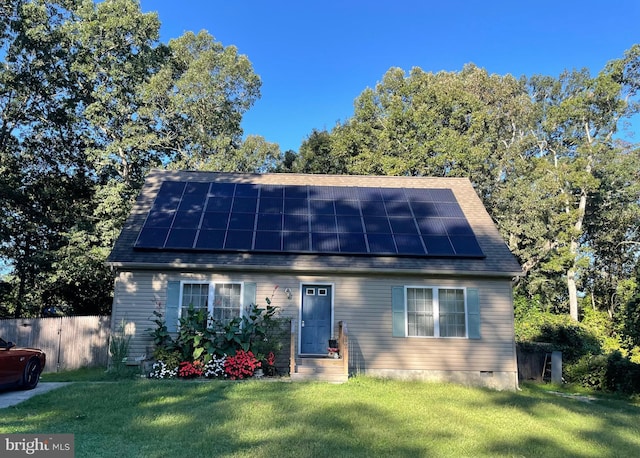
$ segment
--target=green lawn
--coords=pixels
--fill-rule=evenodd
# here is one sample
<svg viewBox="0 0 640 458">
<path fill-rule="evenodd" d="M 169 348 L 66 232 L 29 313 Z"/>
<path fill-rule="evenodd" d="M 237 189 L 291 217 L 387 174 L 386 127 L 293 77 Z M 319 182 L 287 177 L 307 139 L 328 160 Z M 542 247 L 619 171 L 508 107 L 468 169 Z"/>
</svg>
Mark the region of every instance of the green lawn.
<svg viewBox="0 0 640 458">
<path fill-rule="evenodd" d="M 624 400 L 604 399 L 588 402 L 546 392 L 536 387 L 525 387 L 520 393 L 500 392 L 443 384 L 385 381 L 356 377 L 343 385 L 259 381 L 231 382 L 132 380 L 93 383 L 81 381 L 0 411 L 0 433 L 75 433 L 76 457 L 276 457 L 469 456 L 619 457 L 640 456 L 640 407 Z"/>
</svg>

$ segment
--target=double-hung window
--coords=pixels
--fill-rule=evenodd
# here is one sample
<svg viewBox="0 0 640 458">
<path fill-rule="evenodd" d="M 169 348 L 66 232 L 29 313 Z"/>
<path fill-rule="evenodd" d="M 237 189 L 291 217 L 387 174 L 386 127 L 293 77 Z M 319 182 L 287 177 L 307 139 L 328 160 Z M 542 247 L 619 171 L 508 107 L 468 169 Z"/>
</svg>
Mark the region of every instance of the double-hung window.
<svg viewBox="0 0 640 458">
<path fill-rule="evenodd" d="M 406 314 L 406 335 L 411 337 L 415 336 L 422 337 L 467 337 L 467 317 L 465 295 L 465 290 L 460 288 L 407 287 L 405 308 Z"/>
<path fill-rule="evenodd" d="M 191 306 L 195 312 L 203 311 L 205 315 L 225 324 L 242 314 L 242 283 L 212 283 L 192 282 L 194 283 L 183 282 L 182 287 L 180 305 L 180 316 L 184 318 Z"/>
<path fill-rule="evenodd" d="M 241 285 L 238 283 L 222 283 L 220 284 L 215 284 L 214 293 L 213 309 L 211 314 L 216 321 L 224 323 L 227 323 L 236 317 L 240 316 L 242 305 Z"/>
<path fill-rule="evenodd" d="M 209 283 L 183 283 L 180 317 L 185 318 L 189 309 L 192 307 L 195 313 L 202 311 L 207 316 L 209 312 Z"/>
</svg>

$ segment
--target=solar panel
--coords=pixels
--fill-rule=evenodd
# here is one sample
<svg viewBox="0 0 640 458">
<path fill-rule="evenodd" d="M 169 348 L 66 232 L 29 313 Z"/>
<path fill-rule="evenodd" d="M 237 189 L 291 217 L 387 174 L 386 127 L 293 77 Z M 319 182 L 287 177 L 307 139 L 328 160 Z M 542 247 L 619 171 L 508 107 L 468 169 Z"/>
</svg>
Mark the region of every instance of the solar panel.
<svg viewBox="0 0 640 458">
<path fill-rule="evenodd" d="M 338 235 L 336 232 L 312 232 L 312 245 L 314 249 L 320 252 L 339 252 L 339 248 Z"/>
<path fill-rule="evenodd" d="M 248 184 L 236 184 L 235 188 L 231 188 L 230 192 L 230 196 L 241 197 L 248 197 L 257 198 L 259 193 L 260 188 L 256 185 Z"/>
<path fill-rule="evenodd" d="M 226 230 L 228 227 L 228 223 L 230 214 L 222 212 L 205 212 L 201 221 L 200 229 L 219 229 Z"/>
<path fill-rule="evenodd" d="M 197 229 L 200 225 L 200 223 L 202 216 L 202 212 L 192 211 L 178 211 L 175 215 L 173 222 L 172 227 L 177 228 Z"/>
<path fill-rule="evenodd" d="M 267 251 L 282 251 L 282 230 L 274 231 L 262 231 L 258 230 L 256 233 L 254 249 L 260 251 L 262 250 Z"/>
<path fill-rule="evenodd" d="M 226 233 L 226 230 L 211 230 L 205 229 L 199 231 L 198 237 L 196 241 L 195 248 L 205 250 L 221 250 L 224 246 L 224 241 Z"/>
<path fill-rule="evenodd" d="M 188 249 L 193 248 L 197 231 L 194 229 L 183 229 L 174 227 L 170 229 L 168 236 L 165 243 L 166 246 L 174 248 L 183 248 Z"/>
<path fill-rule="evenodd" d="M 376 234 L 368 233 L 367 236 L 368 244 L 370 253 L 387 254 L 393 254 L 397 253 L 396 246 L 392 234 Z"/>
<path fill-rule="evenodd" d="M 237 186 L 232 183 L 211 183 L 209 194 L 210 197 L 232 197 Z M 244 185 L 236 185 L 240 188 Z"/>
<path fill-rule="evenodd" d="M 482 257 L 483 252 L 451 189 L 436 189 L 291 185 L 266 185 L 243 183 L 207 182 L 164 182 L 158 191 L 134 247 L 140 249 L 263 252 L 284 252 L 379 255 Z"/>
<path fill-rule="evenodd" d="M 282 231 L 282 215 L 278 214 L 260 213 L 257 220 L 257 231 Z"/>
<path fill-rule="evenodd" d="M 365 237 L 364 233 L 339 233 L 338 236 L 340 252 L 347 253 L 367 253 L 368 251 Z"/>
<path fill-rule="evenodd" d="M 247 230 L 229 230 L 226 234 L 224 248 L 228 250 L 233 250 L 248 251 L 252 249 L 253 236 L 254 232 Z"/>
</svg>

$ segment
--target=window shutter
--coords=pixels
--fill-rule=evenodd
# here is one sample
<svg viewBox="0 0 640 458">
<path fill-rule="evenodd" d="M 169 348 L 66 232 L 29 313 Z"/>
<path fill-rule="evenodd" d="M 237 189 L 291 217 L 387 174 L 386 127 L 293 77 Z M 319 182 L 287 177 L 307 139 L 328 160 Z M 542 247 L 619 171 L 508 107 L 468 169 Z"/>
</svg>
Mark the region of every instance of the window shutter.
<svg viewBox="0 0 640 458">
<path fill-rule="evenodd" d="M 245 282 L 243 290 L 243 308 L 245 312 L 249 311 L 252 306 L 256 304 L 256 292 L 257 288 L 256 283 L 252 282 Z"/>
<path fill-rule="evenodd" d="M 167 284 L 165 313 L 165 320 L 168 332 L 177 332 L 179 318 L 178 314 L 179 310 L 180 286 L 180 281 L 169 281 Z"/>
<path fill-rule="evenodd" d="M 474 288 L 467 288 L 467 302 L 468 324 L 468 339 L 481 339 L 480 330 L 480 310 L 478 289 Z"/>
<path fill-rule="evenodd" d="M 405 319 L 404 296 L 404 287 L 392 287 L 392 337 L 405 337 Z"/>
</svg>

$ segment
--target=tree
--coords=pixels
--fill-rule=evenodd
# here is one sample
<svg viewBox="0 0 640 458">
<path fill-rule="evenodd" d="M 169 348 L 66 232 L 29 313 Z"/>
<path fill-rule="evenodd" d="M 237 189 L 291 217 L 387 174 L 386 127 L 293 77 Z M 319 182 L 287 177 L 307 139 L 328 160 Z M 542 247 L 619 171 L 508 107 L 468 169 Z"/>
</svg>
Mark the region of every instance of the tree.
<svg viewBox="0 0 640 458">
<path fill-rule="evenodd" d="M 83 212 L 91 186 L 87 174 L 87 162 L 84 153 L 85 142 L 76 133 L 81 123 L 76 112 L 82 101 L 74 89 L 77 85 L 76 75 L 69 71 L 69 43 L 63 31 L 68 15 L 65 9 L 56 2 L 33 1 L 29 2 L 15 2 L 10 21 L 4 23 L 3 46 L 5 53 L 4 65 L 0 66 L 0 187 L 2 191 L 2 226 L 0 255 L 11 262 L 16 288 L 12 295 L 15 315 L 38 312 L 43 274 L 51 268 L 53 254 L 64 242 L 62 232 L 85 221 Z M 74 201 L 78 203 L 74 207 L 67 204 Z"/>
<path fill-rule="evenodd" d="M 278 147 L 254 136 L 242 142 L 241 117 L 259 95 L 260 82 L 246 57 L 239 55 L 234 47 L 224 47 L 205 32 L 189 33 L 165 46 L 158 41 L 160 21 L 154 13 L 142 13 L 136 0 L 15 0 L 0 7 L 0 44 L 4 61 L 0 68 L 0 194 L 0 258 L 13 269 L 7 277 L 15 287 L 4 298 L 14 303 L 13 314 L 35 314 L 43 305 L 62 305 L 70 313 L 106 312 L 110 303 L 111 275 L 103 264 L 145 176 L 151 167 L 175 165 L 225 170 L 268 170 L 280 160 Z"/>
<path fill-rule="evenodd" d="M 332 138 L 328 131 L 319 131 L 314 129 L 310 135 L 304 140 L 300 148 L 300 151 L 296 159 L 291 163 L 291 170 L 298 173 L 309 173 L 338 174 L 345 173 L 345 165 L 335 160 L 335 155 L 332 154 Z"/>
<path fill-rule="evenodd" d="M 368 88 L 356 99 L 354 116 L 336 127 L 323 139 L 314 131 L 302 148 L 298 160 L 308 171 L 314 167 L 340 173 L 433 176 L 466 176 L 470 178 L 512 250 L 521 261 L 525 276 L 518 282 L 518 292 L 539 297 L 546 308 L 556 311 L 569 311 L 571 318 L 578 320 L 578 292 L 596 291 L 602 285 L 596 272 L 609 272 L 607 277 L 618 296 L 629 290 L 624 281 L 637 254 L 637 153 L 634 148 L 622 147 L 613 140 L 622 119 L 639 111 L 636 95 L 640 81 L 639 48 L 635 46 L 622 58 L 611 62 L 594 78 L 586 71 L 565 72 L 557 78 L 536 76 L 529 79 L 492 75 L 470 64 L 460 72 L 425 73 L 419 68 L 412 69 L 408 76 L 401 69 L 391 68 L 374 89 Z M 599 303 L 613 305 L 613 301 L 597 298 Z M 607 231 L 608 225 L 616 225 L 616 229 Z"/>
<path fill-rule="evenodd" d="M 113 178 L 124 183 L 129 188 L 138 188 L 150 167 L 159 166 L 164 159 L 163 150 L 158 150 L 153 121 L 143 115 L 146 101 L 143 96 L 142 87 L 161 67 L 168 51 L 158 43 L 160 23 L 156 13 L 142 13 L 138 2 L 131 0 L 108 0 L 95 4 L 90 0 L 85 0 L 74 12 L 76 16 L 66 26 L 67 35 L 72 42 L 73 61 L 69 71 L 78 75 L 78 83 L 85 100 L 81 113 L 86 123 L 84 133 L 88 142 L 90 157 L 97 175 L 102 179 Z"/>
<path fill-rule="evenodd" d="M 541 114 L 537 135 L 539 144 L 534 175 L 532 193 L 538 196 L 538 203 L 543 209 L 548 230 L 544 247 L 548 255 L 545 263 L 562 273 L 566 281 L 570 316 L 578 321 L 578 283 L 581 274 L 590 263 L 586 244 L 585 220 L 590 199 L 602 188 L 603 184 L 599 178 L 600 172 L 616 155 L 613 143 L 613 136 L 622 117 L 629 115 L 630 103 L 625 98 L 636 92 L 633 88 L 637 81 L 624 81 L 624 69 L 637 66 L 637 52 L 630 52 L 623 60 L 627 63 L 612 62 L 593 79 L 586 70 L 563 73 L 558 80 L 545 77 L 533 77 L 530 82 L 532 96 L 538 105 Z"/>
<path fill-rule="evenodd" d="M 240 125 L 243 115 L 253 104 L 258 97 L 261 83 L 259 77 L 255 74 L 247 57 L 239 54 L 234 46 L 225 47 L 204 30 L 196 34 L 190 32 L 169 42 L 169 57 L 160 70 L 144 85 L 143 92 L 148 104 L 142 115 L 149 118 L 154 126 L 158 126 L 156 148 L 168 152 L 175 168 L 235 171 L 243 170 L 241 147 L 242 130 Z M 254 138 L 248 143 L 256 143 Z"/>
<path fill-rule="evenodd" d="M 619 313 L 637 288 L 635 271 L 640 245 L 640 151 L 631 145 L 616 142 L 612 149 L 595 172 L 601 186 L 591 196 L 588 202 L 585 218 L 585 247 L 589 250 L 591 261 L 588 269 L 584 274 L 583 288 L 587 291 L 593 307 L 607 312 L 610 319 L 618 322 L 620 318 Z"/>
</svg>

